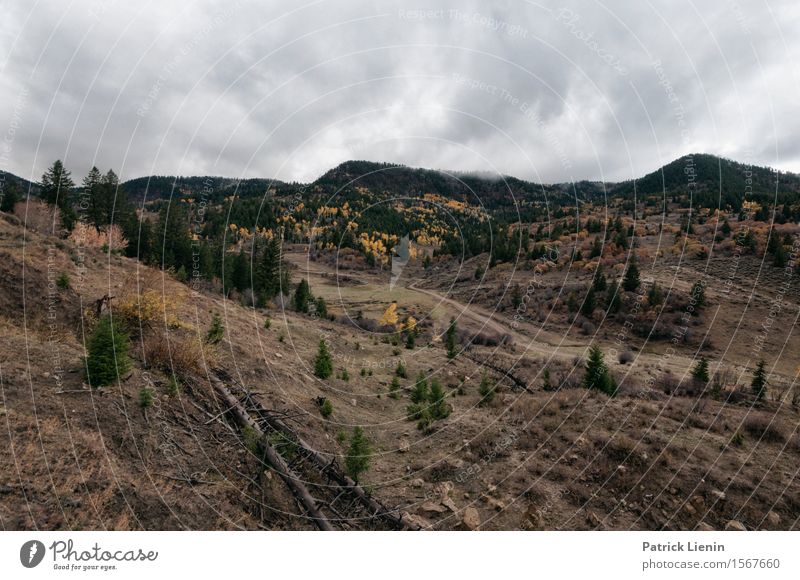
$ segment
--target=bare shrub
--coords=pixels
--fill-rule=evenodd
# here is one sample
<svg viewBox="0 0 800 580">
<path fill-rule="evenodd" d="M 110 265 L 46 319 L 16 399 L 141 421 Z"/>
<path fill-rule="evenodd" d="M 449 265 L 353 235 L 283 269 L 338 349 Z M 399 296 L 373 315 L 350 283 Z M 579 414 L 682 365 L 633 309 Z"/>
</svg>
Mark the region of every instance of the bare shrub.
<svg viewBox="0 0 800 580">
<path fill-rule="evenodd" d="M 635 357 L 633 353 L 629 350 L 625 350 L 620 352 L 618 356 L 618 362 L 621 364 L 627 364 L 633 361 Z"/>
<path fill-rule="evenodd" d="M 565 373 L 560 376 L 558 382 L 557 389 L 574 389 L 581 388 L 582 384 L 582 376 L 575 372 L 570 373 Z"/>
<path fill-rule="evenodd" d="M 661 381 L 662 389 L 665 394 L 670 395 L 675 394 L 678 389 L 680 382 L 673 374 L 669 372 L 665 372 L 662 376 Z"/>
<path fill-rule="evenodd" d="M 773 420 L 761 415 L 754 415 L 745 420 L 744 424 L 744 428 L 747 433 L 753 437 L 762 441 L 770 443 L 784 443 L 786 440 L 786 435 Z"/>
<path fill-rule="evenodd" d="M 146 337 L 143 342 L 143 349 L 144 361 L 147 366 L 159 369 L 168 374 L 173 373 L 183 380 L 203 373 L 206 366 L 213 366 L 214 362 L 213 351 L 209 345 L 204 345 L 198 338 L 186 338 L 173 335 L 168 337 L 162 334 L 155 334 Z"/>
</svg>

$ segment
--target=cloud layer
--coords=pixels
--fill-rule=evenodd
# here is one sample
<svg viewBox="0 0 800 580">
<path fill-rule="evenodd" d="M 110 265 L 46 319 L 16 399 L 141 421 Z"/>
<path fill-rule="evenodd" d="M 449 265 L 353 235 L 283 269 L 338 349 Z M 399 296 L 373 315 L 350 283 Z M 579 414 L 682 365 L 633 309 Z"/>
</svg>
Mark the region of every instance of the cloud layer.
<svg viewBox="0 0 800 580">
<path fill-rule="evenodd" d="M 61 157 L 79 178 L 93 165 L 117 170 L 125 179 L 149 174 L 218 175 L 307 181 L 347 159 L 366 159 L 445 169 L 493 171 L 546 182 L 586 179 L 619 180 L 639 176 L 683 154 L 699 150 L 789 170 L 800 170 L 800 117 L 797 113 L 800 7 L 790 0 L 691 2 L 529 2 L 521 0 L 487 2 L 321 1 L 295 3 L 253 0 L 129 3 L 118 1 L 30 2 L 7 1 L 0 29 L 0 128 L 4 133 L 0 168 L 35 180 L 52 160 Z"/>
</svg>

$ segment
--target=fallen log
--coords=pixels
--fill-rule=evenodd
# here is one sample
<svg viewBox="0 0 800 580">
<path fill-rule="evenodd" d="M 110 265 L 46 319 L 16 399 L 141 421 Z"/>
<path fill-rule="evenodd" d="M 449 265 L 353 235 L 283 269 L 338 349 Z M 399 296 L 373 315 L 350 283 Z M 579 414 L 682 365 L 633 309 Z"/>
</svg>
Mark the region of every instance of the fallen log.
<svg viewBox="0 0 800 580">
<path fill-rule="evenodd" d="M 241 405 L 237 399 L 231 394 L 219 379 L 211 375 L 211 381 L 215 390 L 228 406 L 231 413 L 240 426 L 252 429 L 260 436 L 267 461 L 280 476 L 291 490 L 297 499 L 320 530 L 330 531 L 334 529 L 329 521 L 321 512 L 315 500 L 306 487 L 292 472 L 277 450 L 272 446 L 258 424 Z"/>
<path fill-rule="evenodd" d="M 327 475 L 339 485 L 346 488 L 357 497 L 360 502 L 372 512 L 373 516 L 380 517 L 392 522 L 399 529 L 416 530 L 420 528 L 404 520 L 401 515 L 397 515 L 370 496 L 362 487 L 335 466 L 334 460 L 329 461 L 301 438 L 281 420 L 268 411 L 264 410 L 261 413 L 264 419 L 274 428 L 293 440 L 299 446 L 299 451 L 303 453 L 317 465 L 323 473 Z"/>
<path fill-rule="evenodd" d="M 517 387 L 527 392 L 531 393 L 535 392 L 527 385 L 527 383 L 512 373 L 510 369 L 506 369 L 486 360 L 481 360 L 476 356 L 467 354 L 466 357 L 477 363 L 492 370 L 506 378 L 510 379 Z"/>
</svg>

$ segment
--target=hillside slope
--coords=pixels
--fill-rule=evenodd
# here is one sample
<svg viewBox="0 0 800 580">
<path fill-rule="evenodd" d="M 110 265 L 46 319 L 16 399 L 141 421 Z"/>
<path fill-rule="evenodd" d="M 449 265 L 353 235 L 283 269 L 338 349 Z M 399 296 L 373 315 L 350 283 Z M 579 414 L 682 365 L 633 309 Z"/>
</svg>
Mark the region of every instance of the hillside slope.
<svg viewBox="0 0 800 580">
<path fill-rule="evenodd" d="M 415 525 L 433 529 L 722 529 L 734 520 L 751 529 L 793 529 L 799 524 L 797 410 L 770 401 L 757 408 L 715 400 L 628 391 L 611 398 L 567 380 L 559 391 L 545 390 L 540 377 L 544 367 L 565 378 L 581 372 L 582 362 L 526 354 L 525 344 L 474 345 L 450 360 L 438 335 L 459 304 L 442 302 L 430 326 L 422 324 L 416 347 L 408 350 L 368 323 L 369 311 L 383 312 L 392 296 L 372 290 L 386 283 L 376 274 L 337 280 L 322 263 L 305 261 L 315 294 L 327 296 L 334 319 L 321 319 L 289 310 L 246 308 L 239 301 L 192 290 L 165 274 L 124 258 L 24 229 L 16 218 L 4 214 L 0 220 L 0 249 L 4 271 L 0 283 L 0 329 L 5 337 L 0 357 L 2 446 L 9 451 L 0 456 L 0 523 L 4 529 L 310 529 L 314 527 L 275 469 L 261 462 L 260 446 L 231 421 L 231 408 L 214 390 L 212 376 L 222 377 L 257 406 L 280 417 L 315 451 L 342 465 L 354 427 L 362 425 L 372 448 L 372 462 L 362 481 L 374 495 Z M 111 295 L 111 313 L 120 319 L 135 315 L 142 324 L 131 326 L 132 371 L 115 384 L 91 391 L 83 383 L 84 334 L 92 327 L 97 299 Z M 421 430 L 407 415 L 417 374 L 443 385 L 445 413 Z M 320 338 L 330 343 L 335 373 L 329 379 L 317 380 L 312 369 Z M 270 437 L 270 442 L 291 465 L 300 458 L 297 444 Z M 522 391 L 507 372 L 517 363 L 536 378 Z M 215 346 L 204 341 L 216 313 L 222 320 L 225 337 Z M 496 386 L 496 396 L 488 402 L 478 388 L 485 374 Z M 154 389 L 155 403 L 144 408 L 140 403 L 142 388 Z M 393 392 L 398 361 L 407 369 Z M 320 400 L 330 401 L 331 416 L 321 414 Z M 354 521 L 346 529 L 369 527 L 369 522 Z M 70 284 L 55 284 L 60 274 L 69 274 Z M 399 297 L 411 296 L 411 289 L 398 288 Z"/>
</svg>

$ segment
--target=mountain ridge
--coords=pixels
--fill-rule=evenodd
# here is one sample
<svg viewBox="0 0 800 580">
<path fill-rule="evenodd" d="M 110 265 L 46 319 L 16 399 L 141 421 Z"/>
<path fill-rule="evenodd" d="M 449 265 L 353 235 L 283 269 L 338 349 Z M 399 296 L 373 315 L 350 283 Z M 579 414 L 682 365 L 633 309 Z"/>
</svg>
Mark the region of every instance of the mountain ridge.
<svg viewBox="0 0 800 580">
<path fill-rule="evenodd" d="M 122 183 L 129 196 L 138 201 L 168 199 L 175 195 L 204 195 L 216 201 L 233 194 L 243 197 L 262 195 L 266 192 L 279 196 L 301 191 L 334 193 L 350 188 L 360 187 L 396 195 L 432 193 L 464 200 L 478 200 L 500 205 L 513 205 L 517 197 L 522 199 L 540 194 L 582 199 L 663 195 L 686 193 L 701 196 L 704 203 L 713 203 L 715 196 L 722 205 L 738 206 L 746 194 L 765 196 L 780 194 L 800 194 L 800 174 L 744 163 L 707 153 L 691 153 L 680 157 L 638 178 L 616 182 L 589 180 L 570 182 L 539 183 L 507 175 L 490 175 L 478 172 L 456 171 L 410 166 L 398 163 L 360 160 L 347 160 L 329 169 L 311 182 L 289 182 L 263 177 L 241 179 L 219 176 L 174 176 L 156 175 L 133 178 Z M 8 172 L 2 172 L 3 178 L 37 194 L 38 185 Z"/>
</svg>

